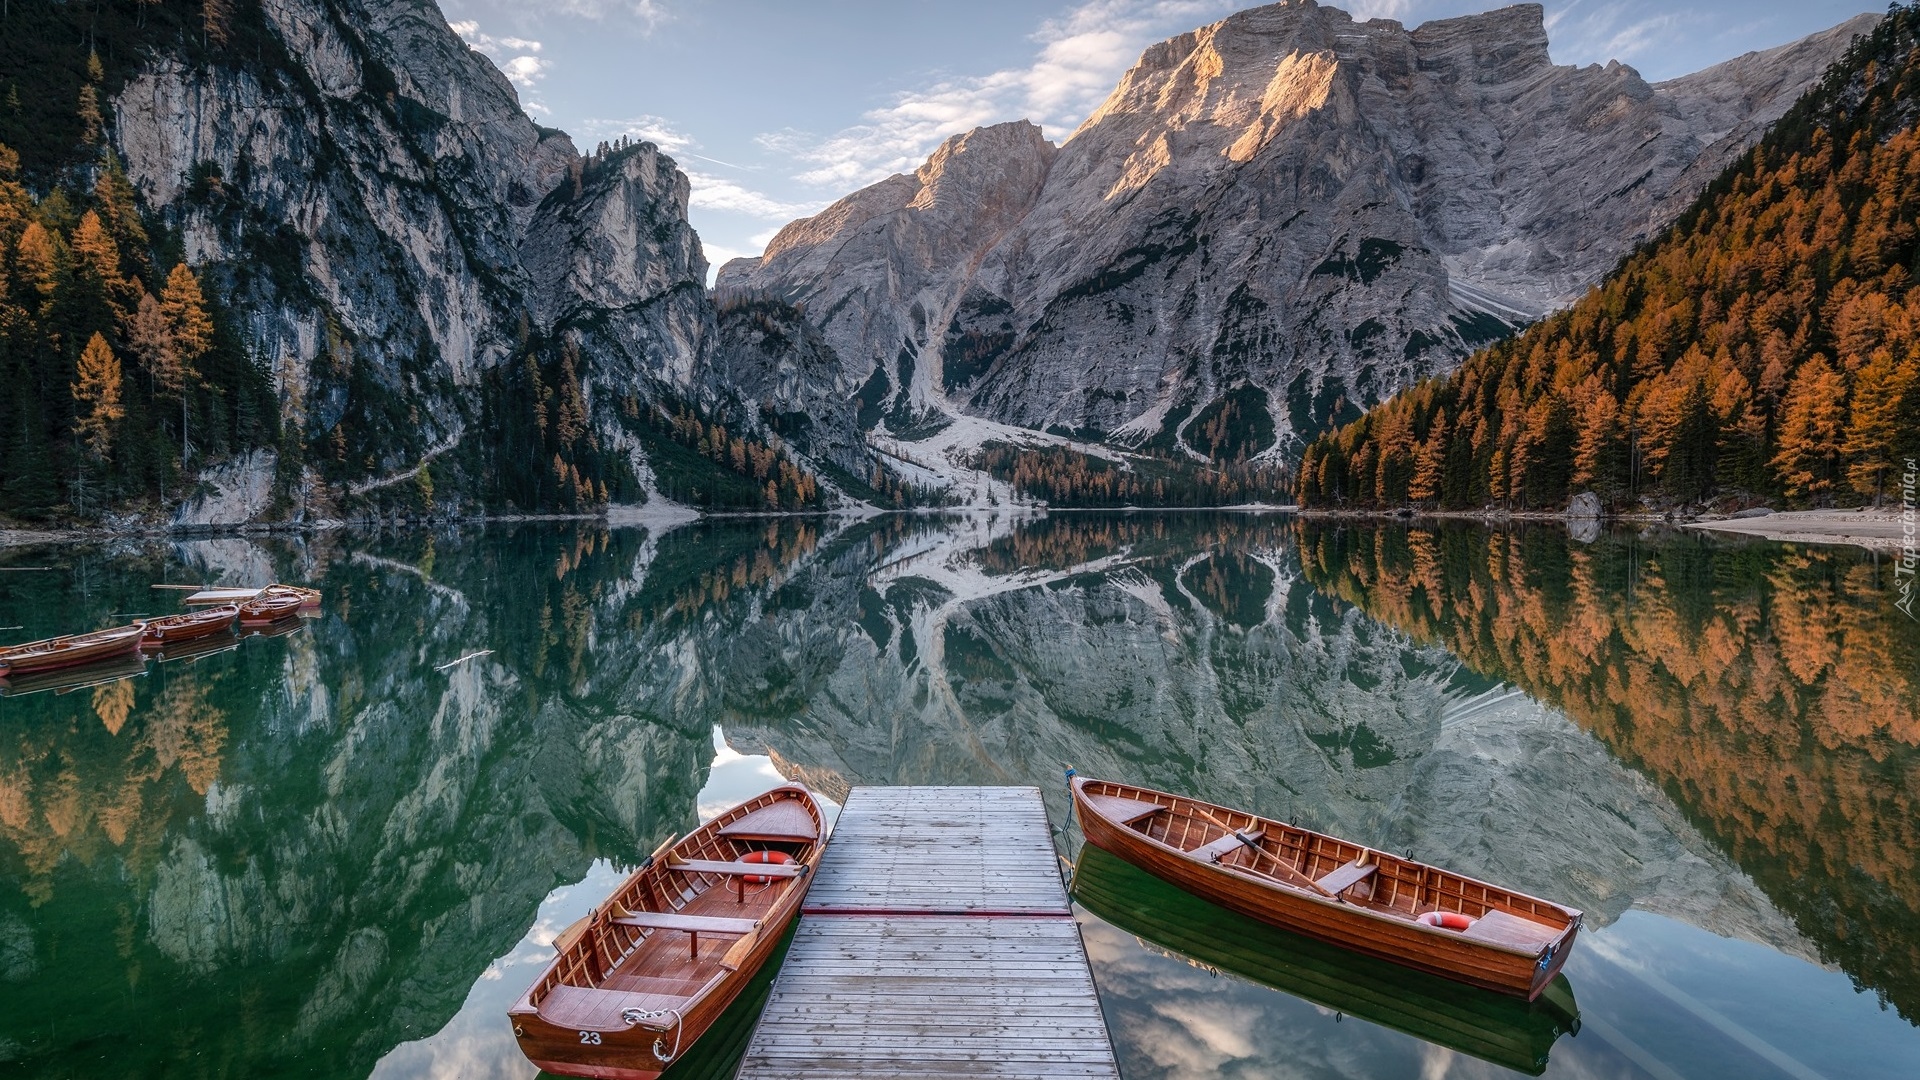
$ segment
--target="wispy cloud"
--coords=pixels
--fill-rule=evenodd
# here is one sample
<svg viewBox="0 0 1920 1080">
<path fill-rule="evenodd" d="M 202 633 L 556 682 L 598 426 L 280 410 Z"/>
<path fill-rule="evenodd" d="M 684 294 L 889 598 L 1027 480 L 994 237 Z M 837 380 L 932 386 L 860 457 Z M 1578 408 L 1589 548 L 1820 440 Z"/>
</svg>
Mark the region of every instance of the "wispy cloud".
<svg viewBox="0 0 1920 1080">
<path fill-rule="evenodd" d="M 747 187 L 735 181 L 694 170 L 685 170 L 691 184 L 690 205 L 695 208 L 743 215 L 769 221 L 785 222 L 820 209 L 818 203 L 798 203 L 783 201 Z"/>
<path fill-rule="evenodd" d="M 1031 37 L 1039 48 L 1029 64 L 983 75 L 958 77 L 897 93 L 890 104 L 863 114 L 861 123 L 825 136 L 790 130 L 759 135 L 760 146 L 805 166 L 794 178 L 805 184 L 844 192 L 917 167 L 943 139 L 979 126 L 1024 118 L 1041 125 L 1051 139 L 1066 136 L 1101 102 L 1147 44 L 1227 14 L 1240 5 L 1231 0 L 1087 0 L 1061 17 L 1043 22 Z"/>
<path fill-rule="evenodd" d="M 525 90 L 531 90 L 545 75 L 550 63 L 539 55 L 543 49 L 542 42 L 513 36 L 495 37 L 481 31 L 476 20 L 453 22 L 449 26 L 471 47 L 485 55 L 515 84 Z M 529 109 L 544 108 L 530 102 Z"/>
<path fill-rule="evenodd" d="M 624 137 L 653 143 L 668 154 L 679 154 L 697 147 L 699 143 L 692 136 L 679 129 L 669 119 L 649 114 L 641 114 L 630 118 L 620 119 L 590 118 L 579 123 L 578 130 L 586 141 L 606 140 L 611 141 Z"/>
<path fill-rule="evenodd" d="M 1649 50 L 1666 44 L 1677 32 L 1692 25 L 1696 30 L 1703 21 L 1699 13 L 1684 14 L 1659 6 L 1650 12 L 1639 5 L 1611 3 L 1594 6 L 1577 0 L 1549 13 L 1545 24 L 1556 51 L 1572 55 L 1600 57 L 1634 63 Z"/>
</svg>

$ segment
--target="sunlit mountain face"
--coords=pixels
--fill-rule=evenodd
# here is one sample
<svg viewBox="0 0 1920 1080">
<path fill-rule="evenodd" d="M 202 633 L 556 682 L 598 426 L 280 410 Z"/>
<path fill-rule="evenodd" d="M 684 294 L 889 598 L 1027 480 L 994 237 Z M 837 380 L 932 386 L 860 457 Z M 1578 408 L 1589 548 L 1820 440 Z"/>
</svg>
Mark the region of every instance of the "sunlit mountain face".
<svg viewBox="0 0 1920 1080">
<path fill-rule="evenodd" d="M 1553 1075 L 1629 1075 L 1647 1059 L 1691 1076 L 1776 1054 L 1875 1076 L 1920 1054 L 1912 1023 L 1920 924 L 1911 890 L 1920 636 L 1887 602 L 1886 570 L 1863 553 L 1634 533 L 1577 544 L 1558 531 L 1408 530 L 1242 514 L 1062 514 L 715 521 L 661 534 L 569 523 L 407 536 L 343 533 L 302 541 L 0 551 L 0 587 L 0 622 L 21 638 L 106 624 L 175 603 L 152 583 L 294 579 L 324 591 L 322 613 L 290 633 L 0 697 L 0 1057 L 28 1076 L 394 1076 L 527 1074 L 497 1014 L 562 926 L 659 841 L 785 774 L 838 799 L 860 783 L 1020 783 L 1043 787 L 1066 859 L 1081 854 L 1059 779 L 1064 766 L 1276 815 L 1584 908 L 1588 927 L 1566 973 L 1583 1025 L 1520 1018 L 1524 1062 L 1488 1039 L 1325 1004 L 1285 972 L 1183 957 L 1175 916 L 1105 879 L 1133 916 L 1082 915 L 1096 977 L 1128 1076 L 1382 1075 L 1443 1058 L 1462 1076 L 1533 1063 Z"/>
</svg>

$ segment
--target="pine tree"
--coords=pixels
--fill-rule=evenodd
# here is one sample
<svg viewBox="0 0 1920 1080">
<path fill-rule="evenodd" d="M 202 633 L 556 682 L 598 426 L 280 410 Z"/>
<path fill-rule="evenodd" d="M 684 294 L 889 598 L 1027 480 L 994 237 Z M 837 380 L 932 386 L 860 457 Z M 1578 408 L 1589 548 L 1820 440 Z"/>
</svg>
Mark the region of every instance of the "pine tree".
<svg viewBox="0 0 1920 1080">
<path fill-rule="evenodd" d="M 124 337 L 135 359 L 147 374 L 152 391 L 157 396 L 176 398 L 182 396 L 186 385 L 185 373 L 175 350 L 171 326 L 160 302 L 150 294 L 142 292 L 134 314 L 128 321 Z"/>
<path fill-rule="evenodd" d="M 15 255 L 16 272 L 20 281 L 32 288 L 41 301 L 40 318 L 48 313 L 58 286 L 58 256 L 54 239 L 38 220 L 28 222 L 16 244 Z"/>
<path fill-rule="evenodd" d="M 71 247 L 76 273 L 87 288 L 107 307 L 109 316 L 114 322 L 125 318 L 136 286 L 121 274 L 121 251 L 95 211 L 87 210 L 74 231 Z"/>
<path fill-rule="evenodd" d="M 1771 462 L 1781 483 L 1789 495 L 1812 495 L 1832 490 L 1846 412 L 1846 384 L 1823 354 L 1816 354 L 1799 368 L 1790 384 L 1782 408 L 1782 418 L 1777 452 Z"/>
<path fill-rule="evenodd" d="M 92 456 L 102 462 L 109 457 L 118 423 L 125 415 L 122 393 L 122 370 L 120 362 L 102 334 L 96 332 L 91 337 L 78 362 L 73 397 L 83 407 L 75 428 Z"/>
<path fill-rule="evenodd" d="M 104 78 L 104 71 L 97 52 L 90 52 L 87 64 L 87 79 L 80 89 L 78 111 L 82 129 L 82 144 L 91 147 L 99 141 L 102 132 L 103 120 L 99 102 L 98 88 Z"/>
<path fill-rule="evenodd" d="M 203 292 L 198 279 L 185 264 L 176 265 L 170 273 L 162 293 L 161 301 L 181 363 L 190 369 L 212 348 L 214 327 L 207 310 Z"/>
<path fill-rule="evenodd" d="M 1854 490 L 1880 504 L 1884 497 L 1885 479 L 1895 464 L 1896 439 L 1900 436 L 1899 413 L 1904 397 L 1920 380 L 1920 361 L 1911 356 L 1896 364 L 1891 351 L 1881 347 L 1857 373 L 1850 416 L 1843 451 L 1849 462 L 1847 477 Z"/>
<path fill-rule="evenodd" d="M 192 393 L 199 381 L 196 364 L 212 349 L 214 326 L 206 308 L 198 278 L 181 262 L 170 273 L 162 295 L 161 307 L 167 323 L 177 377 L 177 393 L 181 409 L 181 464 L 184 469 L 190 455 L 189 418 Z"/>
<path fill-rule="evenodd" d="M 203 27 L 208 44 L 215 46 L 224 46 L 229 41 L 232 13 L 232 0 L 203 0 Z"/>
</svg>

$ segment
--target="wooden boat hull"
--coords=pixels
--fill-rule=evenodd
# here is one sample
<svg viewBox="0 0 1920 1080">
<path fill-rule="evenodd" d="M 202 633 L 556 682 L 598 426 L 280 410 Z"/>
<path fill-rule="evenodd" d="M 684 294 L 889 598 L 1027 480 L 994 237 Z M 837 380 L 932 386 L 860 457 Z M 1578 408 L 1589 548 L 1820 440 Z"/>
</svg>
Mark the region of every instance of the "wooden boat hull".
<svg viewBox="0 0 1920 1080">
<path fill-rule="evenodd" d="M 171 645 L 178 645 L 216 635 L 229 633 L 239 615 L 238 605 L 222 605 L 196 612 L 149 621 L 145 624 L 141 647 L 149 650 Z"/>
<path fill-rule="evenodd" d="M 1072 876 L 1073 896 L 1084 908 L 1148 946 L 1311 1002 L 1327 1011 L 1361 1019 L 1529 1075 L 1543 1074 L 1551 1048 L 1562 1034 L 1579 1031 L 1578 1007 L 1566 975 L 1558 976 L 1535 1002 L 1466 986 L 1296 934 L 1228 911 L 1125 862 L 1105 850 L 1089 845 L 1083 849 Z"/>
<path fill-rule="evenodd" d="M 792 786 L 775 789 L 721 815 L 647 861 L 605 903 L 559 937 L 555 959 L 508 1013 L 518 1045 L 531 1062 L 549 1073 L 600 1080 L 652 1080 L 685 1055 L 754 981 L 768 958 L 781 951 L 825 847 L 819 838 L 824 827 L 810 793 Z M 683 965 L 694 975 L 678 993 L 684 1005 L 655 994 L 670 979 L 657 975 L 616 982 L 617 974 L 653 937 L 628 942 L 609 935 L 620 914 L 672 915 L 658 910 L 660 897 L 676 896 L 684 901 L 716 894 L 724 901 L 732 878 L 694 890 L 662 883 L 676 872 L 699 876 L 699 871 L 676 870 L 714 850 L 730 825 L 774 801 L 804 799 L 816 839 L 801 847 L 798 876 L 785 879 L 776 898 L 758 919 L 758 929 L 740 939 L 715 971 L 709 945 L 695 944 L 702 961 Z M 564 1018 L 548 1012 L 550 998 L 561 991 L 572 995 Z"/>
<path fill-rule="evenodd" d="M 50 691 L 59 694 L 90 688 L 141 676 L 147 673 L 147 659 L 136 649 L 87 664 L 16 675 L 0 676 L 0 697 L 18 697 Z"/>
<path fill-rule="evenodd" d="M 636 1025 L 615 1025 L 604 1028 L 560 1028 L 541 1019 L 538 1014 L 514 1018 L 514 1029 L 520 1048 L 533 1064 L 549 1073 L 600 1080 L 655 1080 L 672 1062 L 662 1062 L 654 1049 L 657 1040 L 663 1052 L 673 1052 L 673 1033 Z M 741 968 L 682 1018 L 681 1044 L 672 1059 L 676 1062 L 701 1039 L 752 980 L 755 973 L 780 946 L 790 925 L 777 934 L 766 935 Z M 589 1036 L 601 1040 L 590 1044 L 582 1041 Z"/>
<path fill-rule="evenodd" d="M 88 665 L 138 650 L 143 633 L 141 623 L 130 626 L 24 644 L 0 650 L 0 675 L 15 677 Z"/>
<path fill-rule="evenodd" d="M 303 610 L 317 609 L 321 605 L 322 596 L 318 590 L 281 584 L 272 584 L 262 588 L 211 588 L 192 593 L 182 601 L 185 606 L 192 607 L 231 604 L 243 604 L 250 601 L 277 596 L 298 596 Z"/>
<path fill-rule="evenodd" d="M 1579 929 L 1580 912 L 1551 905 L 1570 920 L 1551 942 L 1536 954 L 1471 940 L 1454 932 L 1425 926 L 1414 920 L 1282 885 L 1226 865 L 1206 862 L 1109 818 L 1088 800 L 1089 791 L 1175 807 L 1197 806 L 1242 830 L 1263 826 L 1274 836 L 1285 830 L 1359 850 L 1346 842 L 1168 793 L 1076 777 L 1070 782 L 1075 808 L 1087 842 L 1224 908 L 1295 933 L 1325 941 L 1353 951 L 1449 979 L 1531 1000 L 1539 996 L 1563 967 Z M 1449 879 L 1505 894 L 1511 892 L 1438 870 Z M 1393 863 L 1419 867 L 1402 859 Z"/>
<path fill-rule="evenodd" d="M 242 626 L 264 626 L 286 619 L 296 618 L 305 602 L 300 596 L 290 595 L 269 595 L 241 604 L 238 609 L 238 619 Z"/>
</svg>

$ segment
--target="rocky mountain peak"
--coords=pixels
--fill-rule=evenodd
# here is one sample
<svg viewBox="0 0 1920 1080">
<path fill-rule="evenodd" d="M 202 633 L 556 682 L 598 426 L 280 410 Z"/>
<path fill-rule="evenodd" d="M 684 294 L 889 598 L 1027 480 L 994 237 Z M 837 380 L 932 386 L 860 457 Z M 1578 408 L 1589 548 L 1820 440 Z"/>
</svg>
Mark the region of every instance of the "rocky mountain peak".
<svg viewBox="0 0 1920 1080">
<path fill-rule="evenodd" d="M 721 285 L 752 288 L 804 305 L 857 384 L 885 384 L 926 406 L 1026 426 L 1209 452 L 1186 434 L 1194 423 L 1220 428 L 1229 394 L 1247 431 L 1275 431 L 1272 453 L 1423 376 L 1448 370 L 1473 349 L 1573 300 L 1629 250 L 1671 219 L 1873 23 L 1870 15 L 1798 42 L 1653 87 L 1629 66 L 1554 66 L 1541 5 L 1525 4 L 1409 28 L 1389 19 L 1358 22 L 1339 9 L 1301 1 L 1253 8 L 1149 47 L 1102 105 L 1051 155 L 1034 133 L 970 133 L 946 144 L 915 178 L 893 177 L 783 231 L 763 259 L 728 264 Z M 982 221 L 933 193 L 977 153 L 968 200 L 992 196 Z"/>
</svg>

